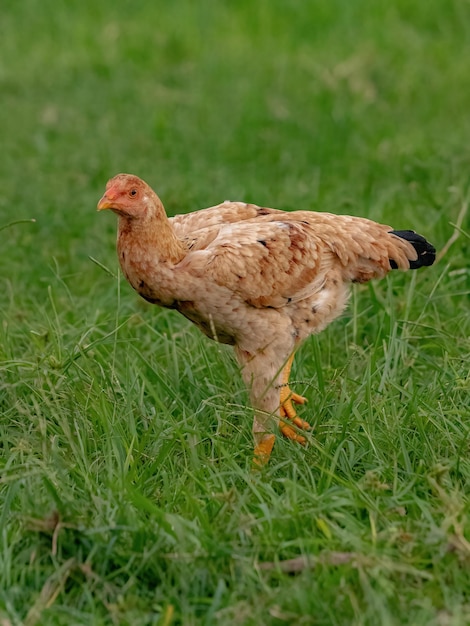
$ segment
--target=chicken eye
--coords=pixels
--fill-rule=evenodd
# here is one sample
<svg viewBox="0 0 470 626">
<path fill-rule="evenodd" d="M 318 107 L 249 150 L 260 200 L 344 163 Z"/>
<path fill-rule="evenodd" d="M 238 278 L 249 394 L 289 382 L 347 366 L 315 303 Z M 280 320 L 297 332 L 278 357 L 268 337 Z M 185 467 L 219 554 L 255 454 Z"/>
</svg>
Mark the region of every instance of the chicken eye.
<svg viewBox="0 0 470 626">
<path fill-rule="evenodd" d="M 136 189 L 132 189 L 129 193 L 129 194 L 131 197 L 135 197 L 137 195 L 137 191 Z"/>
</svg>

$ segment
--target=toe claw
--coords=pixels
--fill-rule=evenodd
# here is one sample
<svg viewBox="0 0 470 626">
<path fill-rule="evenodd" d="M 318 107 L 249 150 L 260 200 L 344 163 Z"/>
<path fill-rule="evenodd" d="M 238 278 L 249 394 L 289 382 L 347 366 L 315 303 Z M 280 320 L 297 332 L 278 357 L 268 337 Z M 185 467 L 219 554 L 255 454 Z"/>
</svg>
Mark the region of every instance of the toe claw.
<svg viewBox="0 0 470 626">
<path fill-rule="evenodd" d="M 304 397 L 299 395 L 294 392 L 292 392 L 290 397 L 291 401 L 297 404 L 301 404 L 302 405 L 307 403 L 308 402 L 307 398 Z"/>
<path fill-rule="evenodd" d="M 301 419 L 300 417 L 296 416 L 292 421 L 297 427 L 298 428 L 302 430 L 309 430 L 311 429 L 311 425 L 307 422 Z"/>
<path fill-rule="evenodd" d="M 280 420 L 280 429 L 282 433 L 285 437 L 298 443 L 302 445 L 305 445 L 307 441 L 306 438 L 301 435 L 297 434 L 297 432 L 290 426 L 286 423 Z"/>
</svg>

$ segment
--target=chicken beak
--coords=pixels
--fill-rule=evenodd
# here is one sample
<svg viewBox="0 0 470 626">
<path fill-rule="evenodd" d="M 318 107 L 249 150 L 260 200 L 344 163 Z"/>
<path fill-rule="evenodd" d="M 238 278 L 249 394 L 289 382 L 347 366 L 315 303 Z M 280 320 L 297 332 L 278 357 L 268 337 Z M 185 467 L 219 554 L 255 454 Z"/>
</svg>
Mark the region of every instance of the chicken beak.
<svg viewBox="0 0 470 626">
<path fill-rule="evenodd" d="M 97 208 L 98 212 L 99 211 L 107 209 L 111 209 L 114 205 L 113 201 L 108 198 L 106 194 L 105 193 L 98 203 Z"/>
</svg>

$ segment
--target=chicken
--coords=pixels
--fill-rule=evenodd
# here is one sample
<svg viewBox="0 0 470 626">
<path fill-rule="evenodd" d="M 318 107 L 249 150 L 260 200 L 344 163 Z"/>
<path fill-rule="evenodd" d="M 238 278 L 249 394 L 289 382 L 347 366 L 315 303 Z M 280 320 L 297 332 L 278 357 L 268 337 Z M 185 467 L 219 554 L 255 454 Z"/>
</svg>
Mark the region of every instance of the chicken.
<svg viewBox="0 0 470 626">
<path fill-rule="evenodd" d="M 391 269 L 407 270 L 432 265 L 436 249 L 421 236 L 410 230 L 399 231 L 363 218 L 305 211 L 287 212 L 239 202 L 228 202 L 189 214 L 168 218 L 159 197 L 144 181 L 134 175 L 119 174 L 107 182 L 106 190 L 98 205 L 98 210 L 110 209 L 118 215 L 117 251 L 121 268 L 129 283 L 145 300 L 163 307 L 174 308 L 192 322 L 209 338 L 233 346 L 255 412 L 253 426 L 255 445 L 255 462 L 261 465 L 269 460 L 275 440 L 275 425 L 288 438 L 301 444 L 307 443 L 303 433 L 311 426 L 298 416 L 294 404 L 304 404 L 307 400 L 289 388 L 289 376 L 295 352 L 308 335 L 319 332 L 343 312 L 347 303 L 350 283 L 384 277 Z"/>
</svg>

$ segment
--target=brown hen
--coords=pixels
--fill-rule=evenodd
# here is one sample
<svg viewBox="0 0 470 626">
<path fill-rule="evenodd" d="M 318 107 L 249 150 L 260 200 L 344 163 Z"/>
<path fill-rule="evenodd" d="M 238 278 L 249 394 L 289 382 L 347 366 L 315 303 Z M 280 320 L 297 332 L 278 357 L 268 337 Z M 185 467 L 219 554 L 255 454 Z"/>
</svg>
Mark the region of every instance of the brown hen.
<svg viewBox="0 0 470 626">
<path fill-rule="evenodd" d="M 269 459 L 275 439 L 273 424 L 278 424 L 284 436 L 303 444 L 307 441 L 300 432 L 311 428 L 298 416 L 292 403 L 303 404 L 306 399 L 290 391 L 288 382 L 295 350 L 310 334 L 320 332 L 342 312 L 347 302 L 350 283 L 384 277 L 391 269 L 413 269 L 433 264 L 435 257 L 435 248 L 414 231 L 399 231 L 363 218 L 305 211 L 286 212 L 239 202 L 227 202 L 189 214 L 168 218 L 160 199 L 146 183 L 135 175 L 119 174 L 108 182 L 97 209 L 112 209 L 119 216 L 117 250 L 122 271 L 133 288 L 149 302 L 177 310 L 196 325 L 207 337 L 233 346 L 255 411 L 253 430 L 255 441 L 255 461 L 263 464 Z"/>
</svg>

